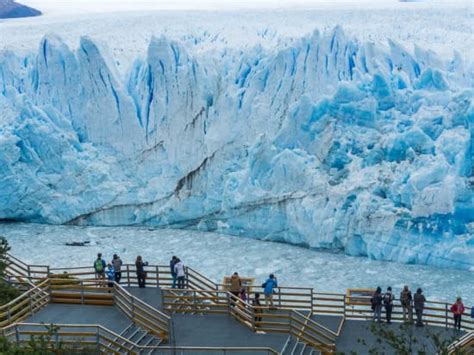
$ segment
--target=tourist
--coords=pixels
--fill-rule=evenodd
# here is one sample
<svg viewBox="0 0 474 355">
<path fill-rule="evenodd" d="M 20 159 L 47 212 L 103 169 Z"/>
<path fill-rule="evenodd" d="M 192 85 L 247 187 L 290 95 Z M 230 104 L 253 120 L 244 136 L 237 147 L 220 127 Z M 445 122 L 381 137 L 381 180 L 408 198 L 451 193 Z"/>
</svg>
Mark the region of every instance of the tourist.
<svg viewBox="0 0 474 355">
<path fill-rule="evenodd" d="M 178 259 L 176 256 L 172 256 L 172 258 L 170 261 L 170 267 L 172 279 L 172 287 L 173 289 L 176 288 L 177 276 L 176 277 L 175 266 L 176 264 Z"/>
<path fill-rule="evenodd" d="M 262 319 L 261 315 L 262 313 L 261 305 L 260 300 L 260 293 L 256 292 L 254 296 L 253 302 L 253 306 L 255 310 L 255 322 L 260 322 Z M 257 327 L 260 325 L 256 324 L 254 325 Z"/>
<path fill-rule="evenodd" d="M 417 291 L 414 296 L 414 306 L 417 318 L 416 325 L 418 327 L 423 327 L 423 323 L 422 319 L 423 315 L 424 305 L 426 301 L 425 296 L 421 293 L 423 292 L 421 288 L 418 288 Z"/>
<path fill-rule="evenodd" d="M 269 304 L 270 305 L 269 309 L 274 309 L 273 297 L 274 289 L 278 287 L 277 278 L 273 275 L 275 274 L 270 274 L 268 279 L 266 281 L 262 286 L 264 289 L 265 301 L 265 305 L 267 308 Z"/>
<path fill-rule="evenodd" d="M 247 293 L 245 287 L 242 287 L 242 288 L 239 295 L 241 301 L 242 300 L 244 303 L 247 302 Z"/>
<path fill-rule="evenodd" d="M 96 278 L 96 279 L 101 280 L 105 280 L 105 276 L 106 262 L 102 259 L 102 255 L 103 254 L 99 253 L 97 254 L 97 258 L 94 263 L 94 267 Z"/>
<path fill-rule="evenodd" d="M 392 313 L 394 296 L 393 297 L 392 288 L 390 287 L 388 287 L 386 292 L 385 292 L 383 300 L 386 313 L 386 320 L 389 325 L 391 322 L 391 317 Z"/>
<path fill-rule="evenodd" d="M 112 264 L 108 264 L 106 273 L 108 281 L 108 287 L 111 288 L 113 287 L 116 275 L 114 268 Z"/>
<path fill-rule="evenodd" d="M 456 301 L 451 307 L 451 312 L 453 312 L 454 318 L 454 328 L 460 330 L 461 328 L 461 324 L 462 316 L 465 310 L 465 308 L 462 302 L 462 298 L 458 297 Z"/>
<path fill-rule="evenodd" d="M 242 288 L 242 282 L 237 272 L 234 272 L 230 280 L 230 286 L 229 290 L 232 295 L 234 296 L 231 301 L 231 305 L 238 300 L 240 292 Z"/>
<path fill-rule="evenodd" d="M 114 254 L 113 257 L 112 261 L 112 265 L 114 269 L 115 273 L 115 282 L 120 283 L 121 277 L 122 276 L 121 269 L 123 263 L 120 257 L 116 254 Z"/>
<path fill-rule="evenodd" d="M 382 302 L 382 296 L 381 291 L 382 293 L 381 287 L 377 287 L 377 288 L 373 295 L 372 294 L 371 302 L 373 313 L 373 321 L 377 320 L 377 322 L 381 322 Z"/>
<path fill-rule="evenodd" d="M 136 272 L 138 283 L 138 287 L 141 288 L 145 288 L 146 280 L 146 272 L 143 268 L 148 265 L 148 262 L 143 262 L 143 260 L 141 256 L 139 256 L 141 255 L 137 256 L 135 264 L 136 268 Z"/>
<path fill-rule="evenodd" d="M 407 323 L 407 315 L 408 317 L 408 321 L 409 323 L 413 322 L 412 301 L 412 294 L 408 286 L 404 286 L 404 287 L 400 295 L 400 301 L 402 306 L 403 316 L 403 321 Z"/>
<path fill-rule="evenodd" d="M 174 270 L 176 274 L 177 280 L 177 285 L 178 289 L 184 289 L 185 287 L 185 267 L 183 262 L 178 258 L 176 259 L 176 263 L 174 267 Z"/>
</svg>

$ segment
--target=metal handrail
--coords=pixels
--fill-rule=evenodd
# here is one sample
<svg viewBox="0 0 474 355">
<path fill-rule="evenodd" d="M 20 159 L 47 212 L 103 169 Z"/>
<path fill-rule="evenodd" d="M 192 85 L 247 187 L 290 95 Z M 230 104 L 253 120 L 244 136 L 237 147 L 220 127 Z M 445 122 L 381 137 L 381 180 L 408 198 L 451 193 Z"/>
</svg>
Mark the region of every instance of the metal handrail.
<svg viewBox="0 0 474 355">
<path fill-rule="evenodd" d="M 447 351 L 448 349 L 448 354 L 455 354 L 459 350 L 464 350 L 464 347 L 471 345 L 473 349 L 474 347 L 474 331 L 470 331 L 449 345 Z"/>
<path fill-rule="evenodd" d="M 49 302 L 49 280 L 44 280 L 43 282 L 28 290 L 13 300 L 1 306 L 0 307 L 0 326 L 8 325 L 20 319 L 22 319 L 35 313 L 35 311 L 42 307 Z"/>
<path fill-rule="evenodd" d="M 58 330 L 57 334 L 59 338 L 62 336 L 68 337 L 69 340 L 72 337 L 78 337 L 76 343 L 80 344 L 85 341 L 81 336 L 81 332 L 61 332 L 61 329 L 87 329 L 94 328 L 108 334 L 115 339 L 114 343 L 130 353 L 140 353 L 145 351 L 158 350 L 164 351 L 168 350 L 177 351 L 200 351 L 219 352 L 217 351 L 231 352 L 235 351 L 242 352 L 266 352 L 270 354 L 278 355 L 278 352 L 269 347 L 206 347 L 184 346 L 167 346 L 157 345 L 153 346 L 147 345 L 140 345 L 98 324 L 54 324 Z M 42 323 L 16 323 L 2 329 L 6 333 L 11 330 L 15 330 L 8 335 L 29 335 L 32 331 L 23 331 L 18 327 L 29 327 L 42 328 L 48 326 Z M 98 338 L 104 338 L 105 342 L 111 341 L 109 337 L 105 338 L 101 332 L 96 332 L 90 333 L 82 332 L 86 335 L 97 334 Z M 40 330 L 34 330 L 35 335 L 42 334 L 47 335 L 49 334 L 48 330 L 38 331 Z M 61 341 L 58 338 L 54 341 Z M 116 342 L 118 341 L 122 342 L 119 344 Z"/>
<path fill-rule="evenodd" d="M 275 302 L 280 308 L 308 310 L 314 314 L 323 314 L 341 316 L 342 320 L 335 334 L 339 334 L 346 319 L 368 319 L 372 314 L 369 297 L 365 297 L 368 302 L 356 305 L 349 301 L 346 294 L 331 292 L 315 292 L 312 288 L 302 287 L 278 287 L 275 296 Z M 452 318 L 450 310 L 450 304 L 445 302 L 427 300 L 425 306 L 425 323 L 448 327 L 452 325 Z M 224 286 L 216 283 L 190 267 L 186 267 L 187 287 L 200 296 L 211 295 L 216 289 L 221 291 L 225 290 Z M 83 276 L 96 275 L 92 267 L 50 268 L 45 265 L 28 265 L 11 255 L 7 255 L 7 259 L 17 263 L 23 272 L 27 269 L 32 270 L 36 268 L 46 269 L 52 272 L 67 271 L 69 276 L 76 277 L 80 279 L 95 280 Z M 171 276 L 169 265 L 148 265 L 147 274 L 157 276 L 148 278 L 157 281 L 151 285 L 161 286 L 170 284 Z M 134 283 L 135 278 L 133 274 L 135 265 L 131 264 L 123 264 L 122 279 L 128 279 L 129 283 Z M 469 317 L 470 308 L 466 307 L 466 318 L 462 325 L 465 330 L 474 330 L 474 323 Z M 392 321 L 400 321 L 400 306 L 395 302 L 392 314 Z M 249 296 L 260 287 L 253 284 L 247 288 Z M 29 275 L 37 273 L 35 271 L 30 271 Z M 361 295 L 357 299 L 365 299 Z M 222 302 L 216 305 L 222 307 Z M 35 280 L 42 280 L 36 276 Z M 44 271 L 38 272 L 40 274 Z"/>
</svg>

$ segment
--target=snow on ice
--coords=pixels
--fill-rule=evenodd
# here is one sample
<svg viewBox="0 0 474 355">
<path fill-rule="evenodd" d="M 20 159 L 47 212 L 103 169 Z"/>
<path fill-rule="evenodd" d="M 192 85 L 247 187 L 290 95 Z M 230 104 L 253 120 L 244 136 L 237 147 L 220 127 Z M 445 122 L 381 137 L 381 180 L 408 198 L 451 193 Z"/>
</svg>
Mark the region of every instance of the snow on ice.
<svg viewBox="0 0 474 355">
<path fill-rule="evenodd" d="M 148 225 L 158 227 L 193 229 L 290 243 L 320 249 L 338 250 L 354 256 L 472 270 L 474 254 L 473 145 L 474 141 L 473 58 L 456 51 L 450 55 L 424 48 L 422 43 L 410 48 L 393 39 L 383 42 L 361 39 L 339 27 L 283 41 L 272 38 L 269 45 L 229 46 L 221 42 L 219 49 L 203 50 L 211 35 L 177 39 L 164 33 L 150 38 L 146 52 L 130 57 L 128 66 L 118 65 L 116 56 L 92 36 L 81 36 L 79 46 L 73 46 L 56 34 L 45 34 L 36 51 L 3 49 L 0 55 L 0 220 L 87 225 Z"/>
</svg>

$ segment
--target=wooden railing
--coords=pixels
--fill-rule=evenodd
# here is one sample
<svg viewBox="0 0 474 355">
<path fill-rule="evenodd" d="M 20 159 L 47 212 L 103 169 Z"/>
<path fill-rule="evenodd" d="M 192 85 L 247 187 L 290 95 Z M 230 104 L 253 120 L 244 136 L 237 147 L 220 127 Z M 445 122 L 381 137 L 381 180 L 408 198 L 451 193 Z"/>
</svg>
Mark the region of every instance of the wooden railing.
<svg viewBox="0 0 474 355">
<path fill-rule="evenodd" d="M 98 305 L 113 305 L 120 309 L 130 320 L 144 329 L 165 341 L 170 337 L 171 322 L 170 317 L 132 295 L 119 284 L 103 280 L 87 279 L 75 279 L 70 277 L 64 279 L 58 278 L 51 279 L 51 302 L 56 303 Z"/>
<path fill-rule="evenodd" d="M 163 289 L 162 292 L 164 310 L 168 312 L 181 313 L 194 313 L 217 314 L 228 314 L 228 306 L 227 291 L 211 290 L 183 289 Z"/>
<path fill-rule="evenodd" d="M 177 290 L 168 289 L 172 284 L 172 278 L 169 265 L 149 265 L 144 268 L 147 272 L 147 287 L 160 287 L 164 289 L 164 308 L 172 308 L 174 312 L 190 313 L 227 313 L 226 308 L 228 304 L 225 287 L 214 282 L 190 267 L 186 267 L 186 282 L 187 294 Z M 367 320 L 373 317 L 369 299 L 355 304 L 346 294 L 323 292 L 315 292 L 312 288 L 294 287 L 280 287 L 275 290 L 274 300 L 275 306 L 282 310 L 296 310 L 317 315 L 329 315 L 342 317 L 339 328 L 335 333 L 339 334 L 346 319 Z M 9 274 L 31 279 L 36 282 L 43 280 L 49 275 L 61 275 L 66 274 L 71 278 L 88 281 L 92 281 L 96 276 L 92 267 L 54 268 L 43 265 L 28 265 L 9 254 L 7 261 Z M 425 305 L 424 318 L 425 323 L 438 326 L 450 327 L 454 325 L 449 302 L 427 301 Z M 126 263 L 122 268 L 122 285 L 133 286 L 138 286 L 135 265 Z M 467 331 L 474 331 L 474 321 L 469 317 L 471 308 L 467 307 L 461 328 Z M 401 305 L 395 300 L 392 315 L 392 321 L 403 321 Z M 253 298 L 256 292 L 264 291 L 258 286 L 248 286 L 249 298 Z M 61 292 L 57 289 L 53 296 L 59 296 Z M 85 300 L 91 296 L 84 292 Z M 111 302 L 106 294 L 104 298 L 107 302 Z M 105 287 L 100 291 L 106 291 Z"/>
<path fill-rule="evenodd" d="M 158 310 L 132 295 L 118 284 L 114 283 L 114 292 L 113 294 L 114 304 L 132 320 L 136 324 L 165 341 L 169 340 L 170 336 L 170 332 L 172 328 L 171 323 L 171 318 Z"/>
<path fill-rule="evenodd" d="M 255 307 L 226 291 L 220 290 L 202 290 L 186 289 L 182 290 L 170 289 L 162 289 L 164 309 L 169 312 L 214 314 L 218 313 L 230 315 L 245 326 L 255 331 L 259 331 L 290 334 L 296 336 L 302 341 L 324 353 L 330 354 L 335 352 L 335 344 L 336 334 L 330 330 L 312 320 L 307 316 L 300 313 L 294 310 L 285 308 L 280 308 L 275 311 L 270 311 L 265 307 Z"/>
<path fill-rule="evenodd" d="M 24 282 L 30 281 L 36 283 L 43 280 L 48 277 L 49 273 L 49 266 L 43 265 L 30 265 L 25 263 L 19 259 L 8 253 L 5 260 L 3 260 L 7 266 L 5 271 L 7 276 L 11 277 Z"/>
<path fill-rule="evenodd" d="M 336 352 L 336 339 L 337 335 L 329 329 L 314 321 L 308 316 L 292 309 L 280 308 L 270 312 L 267 307 L 257 307 L 248 303 L 229 293 L 226 294 L 229 304 L 229 314 L 244 325 L 256 331 L 279 333 L 284 333 L 294 336 L 301 341 L 325 354 L 331 354 Z"/>
<path fill-rule="evenodd" d="M 0 307 L 0 328 L 1 328 L 22 320 L 33 314 L 43 307 L 48 304 L 50 296 L 49 293 L 50 285 L 49 280 L 44 280 L 44 281 L 24 293 L 15 299 Z"/>
<path fill-rule="evenodd" d="M 52 331 L 48 325 L 37 323 L 15 323 L 3 329 L 2 333 L 9 341 L 18 346 L 23 346 L 30 342 L 31 337 L 43 337 L 43 339 L 49 339 L 49 346 L 56 349 L 61 348 L 62 353 L 66 353 L 68 349 L 86 348 L 99 353 L 114 354 L 128 354 L 135 355 L 147 353 L 157 349 L 160 354 L 183 354 L 196 352 L 217 353 L 225 354 L 234 353 L 245 353 L 267 355 L 277 355 L 279 352 L 267 347 L 218 347 L 156 346 L 149 346 L 139 345 L 134 342 L 119 335 L 99 325 L 91 324 L 55 324 Z"/>
<path fill-rule="evenodd" d="M 370 302 L 370 297 L 358 297 L 359 301 L 354 303 L 350 301 L 346 295 L 334 295 L 330 296 L 323 294 L 326 301 L 324 309 L 318 304 L 313 312 L 315 314 L 341 315 L 341 306 L 342 308 L 342 314 L 345 319 L 363 320 L 368 320 L 373 317 L 373 313 Z M 444 327 L 454 327 L 454 319 L 450 310 L 451 304 L 444 302 L 426 300 L 423 315 L 423 321 L 425 324 Z M 470 317 L 471 308 L 466 307 L 461 328 L 467 331 L 474 331 L 474 322 Z M 392 321 L 399 322 L 403 322 L 403 312 L 400 302 L 395 299 L 392 312 Z M 413 318 L 416 318 L 414 308 L 413 310 Z M 317 292 L 315 298 L 321 298 Z M 331 307 L 335 308 L 331 312 Z M 384 307 L 381 308 L 384 312 Z"/>
<path fill-rule="evenodd" d="M 109 283 L 107 281 L 90 279 L 91 280 L 68 278 L 51 278 L 51 302 L 54 303 L 75 304 L 92 305 L 114 305 L 113 294 L 113 287 L 109 287 Z"/>
<path fill-rule="evenodd" d="M 454 342 L 448 347 L 448 354 L 474 354 L 474 331 L 470 331 Z"/>
</svg>

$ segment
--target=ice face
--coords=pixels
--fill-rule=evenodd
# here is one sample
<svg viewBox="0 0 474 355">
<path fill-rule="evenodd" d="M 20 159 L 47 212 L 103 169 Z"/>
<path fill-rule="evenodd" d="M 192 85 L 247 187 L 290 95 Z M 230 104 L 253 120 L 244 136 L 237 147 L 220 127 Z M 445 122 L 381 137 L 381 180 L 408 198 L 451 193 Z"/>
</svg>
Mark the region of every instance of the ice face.
<svg viewBox="0 0 474 355">
<path fill-rule="evenodd" d="M 260 47 L 228 51 L 218 58 L 211 52 L 191 53 L 178 42 L 163 36 L 150 39 L 147 54 L 136 59 L 125 79 L 120 75 L 107 48 L 84 36 L 74 51 L 53 34 L 42 39 L 37 52 L 23 56 L 4 50 L 0 55 L 0 218 L 7 220 L 98 225 L 143 225 L 204 230 L 254 238 L 274 240 L 316 248 L 341 250 L 350 255 L 466 269 L 473 268 L 474 246 L 474 196 L 472 175 L 474 111 L 472 100 L 473 66 L 458 54 L 451 60 L 417 47 L 413 52 L 392 41 L 387 45 L 363 42 L 346 35 L 340 26 L 325 34 L 313 33 L 276 50 Z"/>
</svg>

